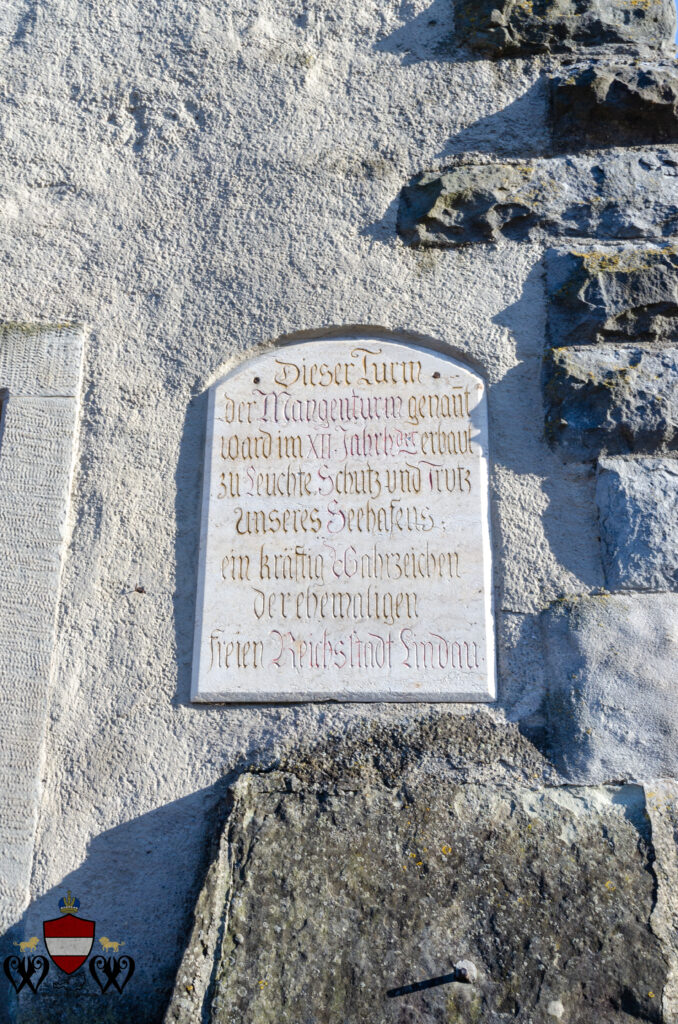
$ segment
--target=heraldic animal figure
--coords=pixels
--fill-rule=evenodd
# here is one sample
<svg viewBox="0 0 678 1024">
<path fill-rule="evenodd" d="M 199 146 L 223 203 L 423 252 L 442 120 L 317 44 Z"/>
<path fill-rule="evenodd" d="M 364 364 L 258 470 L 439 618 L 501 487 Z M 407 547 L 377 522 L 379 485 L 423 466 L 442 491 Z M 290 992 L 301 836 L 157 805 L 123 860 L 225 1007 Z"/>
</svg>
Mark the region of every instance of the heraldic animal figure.
<svg viewBox="0 0 678 1024">
<path fill-rule="evenodd" d="M 120 947 L 120 946 L 124 945 L 124 942 L 112 941 L 103 935 L 99 940 L 103 950 L 118 952 Z"/>
<path fill-rule="evenodd" d="M 21 953 L 32 952 L 36 950 L 39 940 L 37 936 L 33 936 L 28 940 L 14 943 L 15 946 L 19 946 Z"/>
</svg>

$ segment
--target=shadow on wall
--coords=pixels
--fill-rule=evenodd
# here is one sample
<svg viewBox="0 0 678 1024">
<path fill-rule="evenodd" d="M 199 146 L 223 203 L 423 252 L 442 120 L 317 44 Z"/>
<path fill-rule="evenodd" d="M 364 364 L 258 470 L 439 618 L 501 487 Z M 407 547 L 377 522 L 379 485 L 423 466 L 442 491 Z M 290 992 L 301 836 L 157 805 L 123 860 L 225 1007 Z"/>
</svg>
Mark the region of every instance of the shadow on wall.
<svg viewBox="0 0 678 1024">
<path fill-rule="evenodd" d="M 137 1021 L 152 1024 L 162 1021 L 197 899 L 211 855 L 205 836 L 218 835 L 226 808 L 225 793 L 234 776 L 228 776 L 211 786 L 96 836 L 90 844 L 85 862 L 44 895 L 34 901 L 23 916 L 0 940 L 0 959 L 19 952 L 12 944 L 33 935 L 39 938 L 37 953 L 45 956 L 42 921 L 60 917 L 58 903 L 68 890 L 81 901 L 79 917 L 96 921 L 95 942 L 91 957 L 102 952 L 101 937 L 125 944 L 120 951 L 135 960 L 134 976 L 121 994 L 111 988 L 102 994 L 91 976 L 88 963 L 69 977 L 50 962 L 49 973 L 35 995 L 25 988 L 17 999 L 3 971 L 0 975 L 0 1006 L 10 1007 L 10 1018 L 37 1024 L 106 1022 L 121 1024 Z"/>
<path fill-rule="evenodd" d="M 523 62 L 510 59 L 491 64 L 482 54 L 475 54 L 459 46 L 455 37 L 454 0 L 436 0 L 427 10 L 375 44 L 375 52 L 395 54 L 401 57 L 403 66 L 426 62 L 445 62 L 457 64 L 475 64 L 484 69 L 478 75 L 477 88 L 492 95 L 501 95 L 515 83 L 521 94 L 502 109 L 479 119 L 452 136 L 435 158 L 440 160 L 467 152 L 494 153 L 504 156 L 525 157 L 543 152 L 550 145 L 546 129 L 546 114 L 549 101 L 548 84 L 544 76 L 539 76 L 534 84 L 526 89 Z M 454 121 L 455 103 L 451 95 L 449 120 Z M 405 15 L 408 5 L 403 5 Z"/>
<path fill-rule="evenodd" d="M 401 56 L 403 65 L 407 66 L 424 61 L 459 61 L 459 55 L 454 33 L 454 3 L 450 0 L 434 0 L 430 7 L 398 29 L 378 42 L 375 47 L 376 52 L 391 53 Z M 407 15 L 408 4 L 403 4 L 403 13 Z"/>
<path fill-rule="evenodd" d="M 495 154 L 500 157 L 525 158 L 545 153 L 550 147 L 550 137 L 546 127 L 549 98 L 548 81 L 541 76 L 535 83 L 503 108 L 477 120 L 452 136 L 436 156 L 438 160 L 455 157 L 466 152 L 482 154 Z M 493 73 L 500 73 L 493 67 Z"/>
<path fill-rule="evenodd" d="M 542 383 L 542 354 L 528 360 L 521 339 L 534 335 L 537 310 L 545 310 L 544 267 L 540 259 L 527 276 L 520 299 L 493 318 L 493 322 L 508 329 L 515 340 L 517 357 L 521 361 L 492 386 L 488 397 L 490 414 L 490 438 L 502 439 L 491 453 L 493 464 L 497 462 L 517 475 L 541 474 L 541 488 L 547 503 L 540 516 L 544 534 L 556 561 L 587 587 L 603 587 L 604 581 L 600 548 L 586 539 L 588 533 L 597 538 L 597 520 L 595 500 L 595 463 L 566 464 L 559 452 L 551 449 L 545 440 Z M 495 573 L 502 564 L 501 536 L 498 523 L 494 522 Z M 577 490 L 581 493 L 582 483 L 586 489 L 585 504 L 577 509 Z M 547 327 L 544 319 L 540 325 L 543 338 Z M 581 517 L 588 517 L 587 530 Z"/>
<path fill-rule="evenodd" d="M 176 530 L 175 553 L 175 590 L 173 599 L 177 665 L 177 690 L 173 700 L 173 706 L 190 705 L 192 667 L 198 572 L 204 453 L 208 403 L 208 389 L 191 400 L 186 411 L 180 451 L 175 477 L 176 492 L 175 503 Z"/>
<path fill-rule="evenodd" d="M 491 489 L 497 486 L 499 471 L 508 470 L 513 480 L 503 480 L 502 487 L 520 486 L 521 479 L 539 473 L 543 507 L 524 510 L 528 521 L 538 515 L 543 537 L 560 566 L 587 587 L 596 589 L 605 586 L 595 503 L 595 464 L 566 464 L 558 451 L 551 450 L 545 440 L 542 383 L 542 353 L 526 351 L 526 339 L 534 337 L 536 317 L 540 320 L 537 330 L 545 338 L 545 309 L 544 268 L 541 258 L 532 268 L 525 281 L 520 298 L 493 318 L 493 322 L 509 330 L 515 341 L 516 364 L 489 388 Z M 512 612 L 513 596 L 502 582 L 509 572 L 513 556 L 511 523 L 504 527 L 496 509 L 496 501 L 491 501 L 495 591 L 498 686 L 498 705 L 547 759 L 553 756 L 544 714 L 546 682 L 540 612 L 525 615 Z M 514 504 L 520 507 L 520 495 L 513 495 Z M 511 579 L 511 587 L 520 586 L 520 580 Z M 546 581 L 529 581 L 539 587 Z"/>
<path fill-rule="evenodd" d="M 434 161 L 454 160 L 465 155 L 495 155 L 499 158 L 528 158 L 548 152 L 552 145 L 548 127 L 549 83 L 543 75 L 526 88 L 522 62 L 513 60 L 500 61 L 495 64 L 462 55 L 454 43 L 453 0 L 437 0 L 428 10 L 375 45 L 376 51 L 401 54 L 404 65 L 427 61 L 433 62 L 444 60 L 458 64 L 469 61 L 483 67 L 483 72 L 478 74 L 477 89 L 493 95 L 500 95 L 515 88 L 520 93 L 504 107 L 488 114 L 454 132 L 455 104 L 452 94 L 450 101 L 450 128 L 453 132 L 435 156 Z M 401 197 L 399 192 L 391 201 L 380 219 L 364 227 L 359 234 L 392 246 L 396 238 L 396 223 Z"/>
</svg>

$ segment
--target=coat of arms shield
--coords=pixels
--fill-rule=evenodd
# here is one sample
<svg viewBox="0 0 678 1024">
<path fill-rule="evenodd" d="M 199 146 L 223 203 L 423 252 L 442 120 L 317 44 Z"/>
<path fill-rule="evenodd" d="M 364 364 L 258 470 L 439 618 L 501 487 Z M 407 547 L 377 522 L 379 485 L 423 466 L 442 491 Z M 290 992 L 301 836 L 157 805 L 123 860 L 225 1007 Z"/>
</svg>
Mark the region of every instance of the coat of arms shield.
<svg viewBox="0 0 678 1024">
<path fill-rule="evenodd" d="M 68 891 L 67 897 L 60 900 L 59 905 L 62 917 L 43 922 L 44 942 L 51 960 L 61 970 L 70 975 L 85 963 L 92 948 L 95 932 L 95 922 L 75 917 L 81 904 Z"/>
</svg>

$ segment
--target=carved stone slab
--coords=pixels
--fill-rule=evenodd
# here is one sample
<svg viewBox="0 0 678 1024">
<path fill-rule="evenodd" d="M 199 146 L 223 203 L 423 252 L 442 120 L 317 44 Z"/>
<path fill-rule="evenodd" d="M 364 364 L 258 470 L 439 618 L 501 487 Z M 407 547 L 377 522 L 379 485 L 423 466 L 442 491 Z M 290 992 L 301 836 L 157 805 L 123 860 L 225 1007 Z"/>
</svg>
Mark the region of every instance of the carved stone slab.
<svg viewBox="0 0 678 1024">
<path fill-rule="evenodd" d="M 487 414 L 484 381 L 458 360 L 394 342 L 333 339 L 280 348 L 245 363 L 210 388 L 194 657 L 193 700 L 201 701 L 388 700 L 490 701 L 495 697 L 487 470 Z"/>
<path fill-rule="evenodd" d="M 0 878 L 0 928 L 4 930 L 17 922 L 30 900 L 30 880 L 41 797 L 45 742 L 49 712 L 50 674 L 54 644 L 61 568 L 74 465 L 80 397 L 84 334 L 80 325 L 44 325 L 24 323 L 0 326 L 0 390 L 5 392 L 0 433 L 0 780 Z"/>
</svg>

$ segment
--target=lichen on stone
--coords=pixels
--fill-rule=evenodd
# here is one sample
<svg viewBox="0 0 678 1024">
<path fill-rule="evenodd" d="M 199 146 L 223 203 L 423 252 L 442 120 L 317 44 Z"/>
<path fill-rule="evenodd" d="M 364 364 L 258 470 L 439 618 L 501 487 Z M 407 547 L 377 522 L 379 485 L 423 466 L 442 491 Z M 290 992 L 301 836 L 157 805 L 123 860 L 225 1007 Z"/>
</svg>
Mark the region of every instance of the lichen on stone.
<svg viewBox="0 0 678 1024">
<path fill-rule="evenodd" d="M 675 11 L 671 0 L 519 0 L 455 0 L 457 29 L 460 41 L 472 50 L 493 58 L 541 53 L 572 53 L 591 47 L 632 47 L 641 50 L 670 53 L 675 27 Z"/>
<path fill-rule="evenodd" d="M 198 933 L 189 945 L 166 1021 L 181 1024 L 202 1020 L 212 1024 L 326 1024 L 398 1024 L 405 1019 L 413 1024 L 514 1020 L 521 1024 L 547 1019 L 549 1005 L 562 1002 L 570 1020 L 619 1024 L 628 1019 L 662 1021 L 660 995 L 668 972 L 659 941 L 650 928 L 653 905 L 652 845 L 640 786 L 571 787 L 545 785 L 539 758 L 527 742 L 486 712 L 431 717 L 428 721 L 365 732 L 295 756 L 288 766 L 264 773 L 245 772 L 232 788 L 232 808 L 210 882 L 212 929 L 222 935 L 214 949 L 210 981 L 188 1007 L 185 983 L 203 956 Z M 460 958 L 474 965 L 468 982 L 454 981 L 405 995 L 388 995 L 412 983 L 450 975 Z"/>
</svg>

